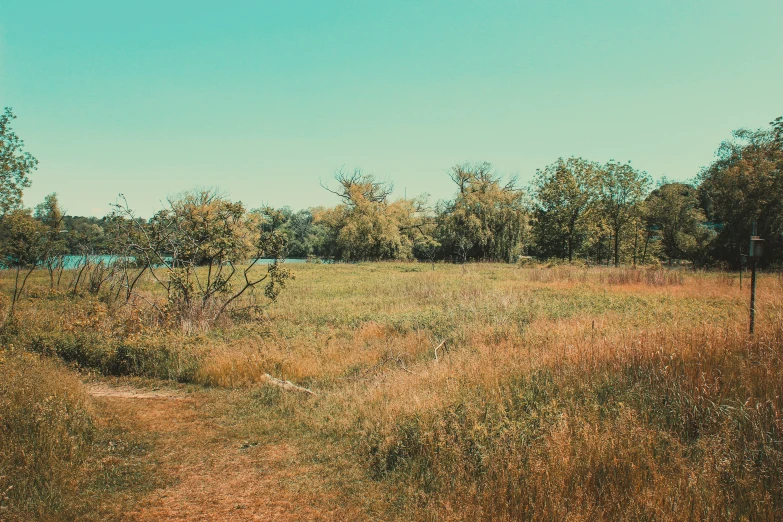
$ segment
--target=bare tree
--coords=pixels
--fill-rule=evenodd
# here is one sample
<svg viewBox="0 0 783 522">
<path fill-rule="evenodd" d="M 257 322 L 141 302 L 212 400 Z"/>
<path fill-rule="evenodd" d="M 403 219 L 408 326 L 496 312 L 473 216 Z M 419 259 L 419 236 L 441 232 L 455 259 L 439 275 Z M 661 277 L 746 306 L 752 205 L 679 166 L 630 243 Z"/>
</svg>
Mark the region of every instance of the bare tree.
<svg viewBox="0 0 783 522">
<path fill-rule="evenodd" d="M 372 175 L 368 174 L 364 174 L 360 168 L 355 168 L 353 172 L 346 172 L 342 169 L 335 172 L 334 178 L 339 186 L 334 190 L 321 182 L 321 187 L 338 196 L 347 204 L 351 204 L 355 203 L 358 196 L 361 196 L 364 200 L 376 203 L 385 202 L 393 191 L 393 184 L 388 181 L 379 181 Z"/>
</svg>

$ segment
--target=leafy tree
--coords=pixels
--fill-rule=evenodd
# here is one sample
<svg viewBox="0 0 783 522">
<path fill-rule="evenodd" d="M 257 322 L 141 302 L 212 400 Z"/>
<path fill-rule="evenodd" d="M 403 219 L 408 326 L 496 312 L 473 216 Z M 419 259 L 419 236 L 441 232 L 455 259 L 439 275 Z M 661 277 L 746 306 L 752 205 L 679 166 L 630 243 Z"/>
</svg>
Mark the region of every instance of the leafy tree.
<svg viewBox="0 0 783 522">
<path fill-rule="evenodd" d="M 146 222 L 136 217 L 125 200 L 116 206 L 114 222 L 125 225 L 124 232 L 117 235 L 124 247 L 122 258 L 133 258 L 141 268 L 140 272 L 120 278 L 126 289 L 126 300 L 135 295 L 134 286 L 145 271 L 167 292 L 168 301 L 165 310 L 157 309 L 164 316 L 170 316 L 184 325 L 191 320 L 212 322 L 222 315 L 238 299 L 265 281 L 264 295 L 271 300 L 275 299 L 291 275 L 279 262 L 285 251 L 285 237 L 276 230 L 265 230 L 257 214 L 247 213 L 241 202 L 232 202 L 220 194 L 209 190 L 185 192 L 168 200 L 168 205 Z M 260 258 L 272 258 L 265 275 L 255 279 L 251 271 Z M 235 287 L 235 276 L 241 269 L 241 283 Z M 250 263 L 242 269 L 236 265 L 249 259 Z M 205 267 L 206 274 L 196 272 L 199 266 Z M 248 308 L 258 308 L 254 301 Z"/>
<path fill-rule="evenodd" d="M 566 160 L 560 158 L 556 162 L 537 172 L 533 182 L 535 206 L 534 237 L 541 253 L 547 257 L 555 256 L 572 261 L 575 251 L 579 250 L 588 233 L 590 226 L 590 219 L 595 212 L 600 176 L 600 165 L 583 159 L 570 157 Z"/>
<path fill-rule="evenodd" d="M 292 213 L 285 227 L 285 230 L 289 237 L 289 256 L 297 258 L 305 258 L 309 256 L 321 256 L 322 246 L 326 232 L 325 228 L 314 221 L 314 215 L 312 209 L 305 209 Z"/>
<path fill-rule="evenodd" d="M 620 265 L 620 248 L 623 235 L 627 233 L 629 227 L 639 218 L 641 211 L 641 205 L 646 195 L 651 181 L 646 172 L 636 170 L 628 163 L 621 163 L 610 160 L 603 168 L 601 174 L 599 200 L 603 215 L 613 237 L 613 254 L 615 267 Z"/>
<path fill-rule="evenodd" d="M 14 285 L 10 311 L 10 315 L 13 315 L 16 303 L 22 294 L 26 283 L 33 270 L 41 264 L 46 254 L 47 231 L 45 226 L 31 216 L 31 212 L 26 209 L 14 209 L 5 213 L 0 219 L 0 265 L 15 272 Z"/>
<path fill-rule="evenodd" d="M 334 208 L 321 210 L 315 214 L 315 222 L 323 225 L 328 231 L 325 249 L 331 256 L 348 261 L 399 259 L 411 259 L 413 255 L 413 245 L 417 215 L 417 201 L 404 199 L 393 202 L 387 200 L 393 189 L 390 183 L 377 181 L 374 176 L 362 173 L 361 169 L 356 169 L 353 173 L 347 174 L 339 170 L 335 176 L 338 186 L 336 190 L 326 189 L 342 198 L 343 203 Z"/>
<path fill-rule="evenodd" d="M 698 261 L 710 237 L 710 230 L 704 226 L 706 217 L 700 205 L 697 189 L 690 184 L 682 183 L 668 183 L 664 180 L 662 184 L 650 193 L 646 200 L 647 220 L 647 229 L 659 237 L 663 254 L 669 259 L 687 259 L 693 261 Z M 653 237 L 649 233 L 646 238 L 646 243 Z"/>
<path fill-rule="evenodd" d="M 55 282 L 55 274 L 58 274 L 57 281 L 59 285 L 59 278 L 64 268 L 64 256 L 67 252 L 67 245 L 62 233 L 65 232 L 63 225 L 64 216 L 56 194 L 52 193 L 46 197 L 44 201 L 35 207 L 34 217 L 46 227 L 47 233 L 47 237 L 43 263 L 49 273 L 50 279 L 50 288 L 54 288 Z"/>
<path fill-rule="evenodd" d="M 305 209 L 294 212 L 288 207 L 273 209 L 268 207 L 253 210 L 262 221 L 264 230 L 275 230 L 285 235 L 287 239 L 287 246 L 286 257 L 299 258 L 306 258 L 310 256 L 321 256 L 323 244 L 326 231 L 322 225 L 314 222 L 313 209 Z"/>
<path fill-rule="evenodd" d="M 0 118 L 0 216 L 20 205 L 23 189 L 30 186 L 29 174 L 37 168 L 38 161 L 29 153 L 24 151 L 24 143 L 15 133 L 11 127 L 11 123 L 16 117 L 10 108 L 6 107 Z"/>
<path fill-rule="evenodd" d="M 238 262 L 248 258 L 253 248 L 253 222 L 248 217 L 242 202 L 232 202 L 217 192 L 206 190 L 199 190 L 183 193 L 176 197 L 168 199 L 168 206 L 155 214 L 150 220 L 149 224 L 152 231 L 164 241 L 158 249 L 172 256 L 172 262 L 184 266 L 206 266 L 211 269 L 226 262 Z"/>
<path fill-rule="evenodd" d="M 740 254 L 746 253 L 753 220 L 758 221 L 758 234 L 765 239 L 765 256 L 761 263 L 767 263 L 783 258 L 783 119 L 779 118 L 772 122 L 770 128 L 757 130 L 740 129 L 732 133 L 732 139 L 723 142 L 716 153 L 717 159 L 699 174 L 701 197 L 708 219 L 720 229 L 712 247 L 713 257 L 736 267 L 740 265 Z"/>
<path fill-rule="evenodd" d="M 500 176 L 495 173 L 489 163 L 466 164 L 454 166 L 449 175 L 458 188 L 454 201 L 439 204 L 437 238 L 446 252 L 465 261 L 469 259 L 511 261 L 520 254 L 527 229 L 528 217 L 524 192 L 515 187 L 515 178 L 502 185 Z"/>
<path fill-rule="evenodd" d="M 86 255 L 109 254 L 113 251 L 111 237 L 107 233 L 107 227 L 111 218 L 101 218 L 78 216 L 69 216 L 67 215 L 63 217 L 63 227 L 65 231 L 63 234 L 68 254 L 82 256 Z"/>
<path fill-rule="evenodd" d="M 435 261 L 441 246 L 440 242 L 429 234 L 423 234 L 414 239 L 414 255 L 419 259 L 427 259 L 432 265 L 433 272 L 435 269 Z"/>
<path fill-rule="evenodd" d="M 772 136 L 774 141 L 779 144 L 783 142 L 783 116 L 777 118 L 772 122 L 770 124 L 772 128 Z"/>
</svg>

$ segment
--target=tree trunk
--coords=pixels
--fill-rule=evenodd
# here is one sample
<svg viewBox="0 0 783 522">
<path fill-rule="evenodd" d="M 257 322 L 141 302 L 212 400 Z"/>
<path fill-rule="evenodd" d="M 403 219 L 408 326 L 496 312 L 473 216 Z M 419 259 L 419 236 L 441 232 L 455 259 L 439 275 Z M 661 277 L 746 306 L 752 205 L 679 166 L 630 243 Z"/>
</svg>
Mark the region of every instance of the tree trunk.
<svg viewBox="0 0 783 522">
<path fill-rule="evenodd" d="M 13 294 L 9 313 L 9 317 L 14 315 L 15 305 L 19 295 L 19 279 L 21 267 L 17 266 L 16 271 L 15 278 L 15 282 Z"/>
<path fill-rule="evenodd" d="M 633 267 L 636 268 L 637 261 L 638 241 L 638 222 L 636 222 L 634 230 L 635 230 L 634 245 L 633 263 Z"/>
<path fill-rule="evenodd" d="M 646 255 L 648 247 L 648 245 L 651 235 L 650 231 L 648 230 L 645 241 L 644 248 L 643 247 L 642 264 L 644 265 L 646 261 Z"/>
<path fill-rule="evenodd" d="M 602 257 L 602 237 L 603 236 L 599 235 L 598 240 L 596 258 L 596 265 L 599 266 L 601 265 Z"/>
<path fill-rule="evenodd" d="M 571 263 L 573 258 L 573 239 L 571 235 L 569 235 L 568 242 L 568 259 L 569 263 Z"/>
</svg>

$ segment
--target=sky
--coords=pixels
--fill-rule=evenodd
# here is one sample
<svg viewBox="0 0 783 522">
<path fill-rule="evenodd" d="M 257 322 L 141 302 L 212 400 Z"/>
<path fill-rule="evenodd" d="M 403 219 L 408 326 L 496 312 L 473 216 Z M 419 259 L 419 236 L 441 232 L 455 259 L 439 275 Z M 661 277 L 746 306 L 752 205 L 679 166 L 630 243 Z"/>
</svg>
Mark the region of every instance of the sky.
<svg viewBox="0 0 783 522">
<path fill-rule="evenodd" d="M 54 191 L 70 214 L 104 216 L 121 192 L 141 215 L 150 215 L 169 196 L 197 187 L 215 187 L 252 208 L 265 205 L 299 208 L 337 204 L 337 198 L 322 188 L 337 169 L 359 169 L 394 182 L 396 196 L 430 193 L 432 201 L 452 197 L 455 188 L 446 173 L 451 166 L 468 161 L 489 161 L 503 175 L 517 175 L 525 185 L 537 170 L 561 157 L 578 156 L 597 161 L 629 161 L 656 179 L 689 180 L 713 160 L 716 148 L 735 128 L 761 128 L 783 113 L 783 2 L 779 0 L 689 0 L 343 1 L 92 1 L 0 0 L 0 106 L 11 106 L 18 117 L 13 127 L 40 164 L 23 199 L 31 207 Z"/>
</svg>

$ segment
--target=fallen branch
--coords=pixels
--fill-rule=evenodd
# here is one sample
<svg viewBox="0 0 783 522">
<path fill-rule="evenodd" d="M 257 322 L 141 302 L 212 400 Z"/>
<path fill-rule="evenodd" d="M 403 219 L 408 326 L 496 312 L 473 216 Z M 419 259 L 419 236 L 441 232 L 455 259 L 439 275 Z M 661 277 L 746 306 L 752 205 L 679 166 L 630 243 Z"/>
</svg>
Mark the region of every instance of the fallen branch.
<svg viewBox="0 0 783 522">
<path fill-rule="evenodd" d="M 308 394 L 313 396 L 317 395 L 314 392 L 306 388 L 297 385 L 289 381 L 281 379 L 276 378 L 265 372 L 264 376 L 268 384 L 281 388 L 287 391 L 294 391 Z"/>
<path fill-rule="evenodd" d="M 438 362 L 438 349 L 444 346 L 446 342 L 445 338 L 439 345 L 434 348 L 435 361 Z"/>
</svg>

